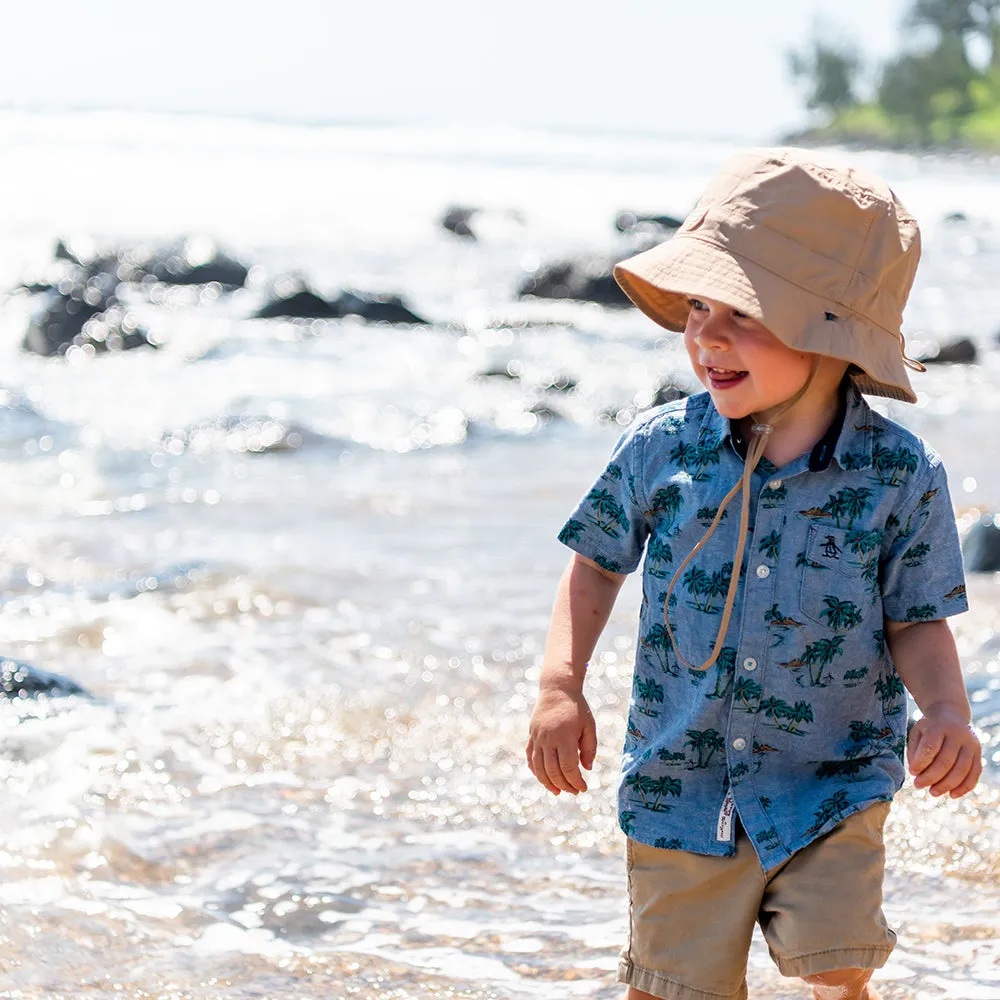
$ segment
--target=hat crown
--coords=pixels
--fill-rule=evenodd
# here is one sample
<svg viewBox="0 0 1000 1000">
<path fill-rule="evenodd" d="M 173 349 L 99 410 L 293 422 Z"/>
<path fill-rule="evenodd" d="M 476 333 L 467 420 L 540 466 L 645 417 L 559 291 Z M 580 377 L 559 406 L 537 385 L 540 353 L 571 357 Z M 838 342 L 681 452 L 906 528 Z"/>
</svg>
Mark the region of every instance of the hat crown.
<svg viewBox="0 0 1000 1000">
<path fill-rule="evenodd" d="M 882 179 L 851 167 L 843 168 L 817 158 L 813 152 L 786 148 L 748 151 L 731 158 L 712 181 L 679 232 L 712 241 L 730 252 L 753 262 L 831 303 L 836 311 L 847 310 L 899 337 L 903 310 L 913 282 L 920 254 L 920 238 L 918 224 Z"/>
</svg>

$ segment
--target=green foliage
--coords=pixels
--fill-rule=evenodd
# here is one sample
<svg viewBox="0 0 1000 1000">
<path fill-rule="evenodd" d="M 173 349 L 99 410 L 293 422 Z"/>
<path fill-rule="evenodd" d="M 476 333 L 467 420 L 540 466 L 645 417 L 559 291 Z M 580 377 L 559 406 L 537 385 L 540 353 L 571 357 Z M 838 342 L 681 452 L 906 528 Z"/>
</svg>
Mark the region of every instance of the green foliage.
<svg viewBox="0 0 1000 1000">
<path fill-rule="evenodd" d="M 806 53 L 791 53 L 789 57 L 789 68 L 796 79 L 805 79 L 808 83 L 809 91 L 806 101 L 809 110 L 828 110 L 833 112 L 856 104 L 855 81 L 861 66 L 860 54 L 852 44 L 833 45 L 815 38 Z"/>
<path fill-rule="evenodd" d="M 867 102 L 859 98 L 857 82 L 862 65 L 856 48 L 848 42 L 833 43 L 816 38 L 803 51 L 789 55 L 789 67 L 794 79 L 805 83 L 805 107 L 825 115 L 826 121 L 804 134 L 806 138 L 822 141 L 843 141 L 893 147 L 950 145 L 1000 149 L 1000 0 L 913 0 L 903 21 L 901 49 L 878 68 L 874 99 Z M 892 480 L 905 470 L 881 467 L 876 471 Z M 986 52 L 986 60 L 969 58 L 975 52 Z"/>
</svg>

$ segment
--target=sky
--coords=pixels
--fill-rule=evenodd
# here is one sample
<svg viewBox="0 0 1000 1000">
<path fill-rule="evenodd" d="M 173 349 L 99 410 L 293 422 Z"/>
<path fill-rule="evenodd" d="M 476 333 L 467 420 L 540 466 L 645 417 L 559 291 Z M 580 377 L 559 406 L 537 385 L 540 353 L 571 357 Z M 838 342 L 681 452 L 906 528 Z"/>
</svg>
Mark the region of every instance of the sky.
<svg viewBox="0 0 1000 1000">
<path fill-rule="evenodd" d="M 500 3 L 453 0 L 176 0 L 162 5 L 124 0 L 34 0 L 5 6 L 0 58 L 0 106 L 19 108 L 111 108 L 248 115 L 312 121 L 358 121 L 516 125 L 720 136 L 774 135 L 808 122 L 801 94 L 787 75 L 787 51 L 804 46 L 814 32 L 853 39 L 873 62 L 894 50 L 907 0 L 504 0 Z"/>
</svg>

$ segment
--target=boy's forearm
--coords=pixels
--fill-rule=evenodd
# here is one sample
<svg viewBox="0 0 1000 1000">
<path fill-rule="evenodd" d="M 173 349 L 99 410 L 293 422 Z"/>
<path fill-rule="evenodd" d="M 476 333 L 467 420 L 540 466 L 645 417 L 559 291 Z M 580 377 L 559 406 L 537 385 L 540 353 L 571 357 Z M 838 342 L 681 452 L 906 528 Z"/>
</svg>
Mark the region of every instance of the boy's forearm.
<svg viewBox="0 0 1000 1000">
<path fill-rule="evenodd" d="M 899 623 L 887 622 L 886 632 L 888 645 L 899 676 L 923 714 L 947 708 L 960 713 L 966 721 L 971 720 L 971 712 L 955 642 L 946 619 L 903 626 Z"/>
<path fill-rule="evenodd" d="M 589 659 L 606 624 L 625 577 L 618 574 L 605 573 L 581 557 L 574 557 L 564 571 L 557 590 L 543 661 L 540 683 L 542 687 L 554 685 L 581 691 Z"/>
</svg>

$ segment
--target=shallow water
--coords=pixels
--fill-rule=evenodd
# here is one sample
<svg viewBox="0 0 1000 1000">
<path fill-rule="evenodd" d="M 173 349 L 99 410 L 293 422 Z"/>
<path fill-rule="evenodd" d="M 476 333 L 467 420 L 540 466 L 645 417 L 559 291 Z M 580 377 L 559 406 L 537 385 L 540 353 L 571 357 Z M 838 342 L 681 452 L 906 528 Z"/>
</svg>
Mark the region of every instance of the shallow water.
<svg viewBox="0 0 1000 1000">
<path fill-rule="evenodd" d="M 727 147 L 660 140 L 376 129 L 314 129 L 127 116 L 0 116 L 0 147 L 13 179 L 0 196 L 5 231 L 0 279 L 8 288 L 45 263 L 57 235 L 151 241 L 199 231 L 259 266 L 249 289 L 232 296 L 162 288 L 132 305 L 163 338 L 162 349 L 93 359 L 37 359 L 17 349 L 30 303 L 18 294 L 0 303 L 2 509 L 3 652 L 78 681 L 94 696 L 2 705 L 4 805 L 0 815 L 0 998 L 498 997 L 618 997 L 614 969 L 625 928 L 620 839 L 612 803 L 634 644 L 637 581 L 629 580 L 588 676 L 602 744 L 589 795 L 551 800 L 525 769 L 522 748 L 553 590 L 566 555 L 553 536 L 630 417 L 667 374 L 690 386 L 677 351 L 639 315 L 573 303 L 516 301 L 512 290 L 526 267 L 576 247 L 616 247 L 610 223 L 622 207 L 683 213 Z M 990 768 L 979 790 L 954 804 L 905 789 L 892 812 L 886 910 L 901 943 L 881 978 L 887 998 L 1000 998 L 1000 579 L 970 578 L 971 611 L 954 622 Z M 981 365 L 932 370 L 922 378 L 919 407 L 887 406 L 944 453 L 958 510 L 1000 507 L 997 443 L 1000 187 L 987 164 L 870 156 L 924 223 L 926 259 L 907 319 L 911 346 L 968 333 L 985 348 Z M 272 274 L 296 267 L 327 294 L 342 286 L 401 293 L 434 323 L 427 329 L 246 320 Z M 479 244 L 461 244 L 434 224 L 448 203 L 484 204 Z M 800 997 L 803 990 L 777 977 L 758 939 L 749 970 L 755 996 Z M 300 448 L 255 454 L 271 422 L 300 434 Z M 561 375 L 578 383 L 570 392 L 544 388 Z M 479 375 L 508 364 L 518 380 Z M 951 210 L 968 211 L 967 224 L 940 221 Z M 242 431 L 221 417 L 258 418 Z"/>
</svg>

